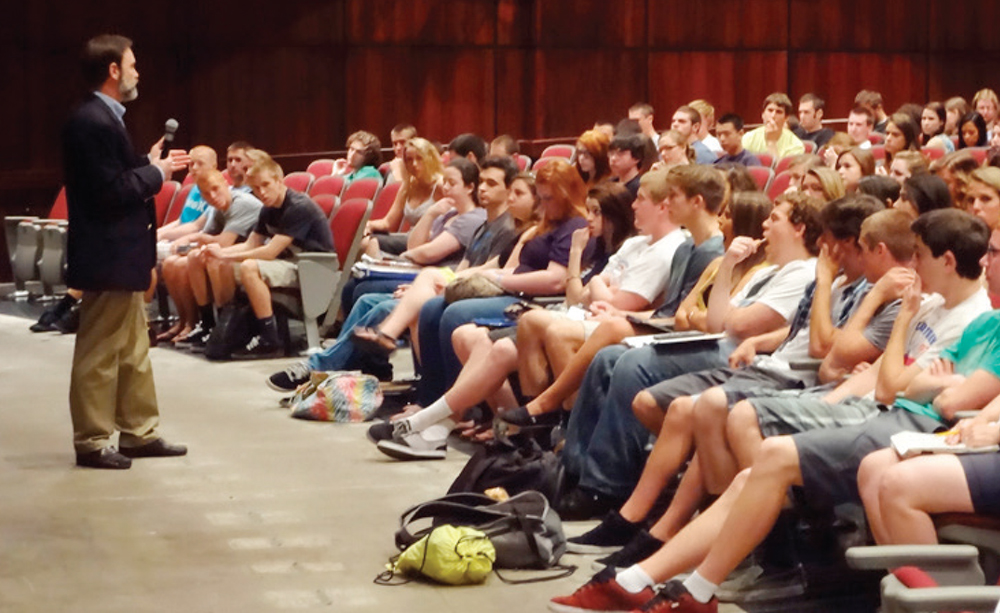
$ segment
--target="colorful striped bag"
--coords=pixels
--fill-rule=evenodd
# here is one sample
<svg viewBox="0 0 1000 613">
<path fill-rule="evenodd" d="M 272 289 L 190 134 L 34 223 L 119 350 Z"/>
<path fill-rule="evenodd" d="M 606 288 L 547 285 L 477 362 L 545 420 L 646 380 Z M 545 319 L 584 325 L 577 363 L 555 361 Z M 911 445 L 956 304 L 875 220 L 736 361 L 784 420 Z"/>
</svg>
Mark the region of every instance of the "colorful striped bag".
<svg viewBox="0 0 1000 613">
<path fill-rule="evenodd" d="M 357 371 L 332 371 L 330 372 L 313 372 L 310 381 L 302 385 L 296 392 L 290 403 L 292 417 L 315 421 L 329 421 L 345 423 L 365 421 L 382 403 L 383 397 L 377 378 Z"/>
</svg>

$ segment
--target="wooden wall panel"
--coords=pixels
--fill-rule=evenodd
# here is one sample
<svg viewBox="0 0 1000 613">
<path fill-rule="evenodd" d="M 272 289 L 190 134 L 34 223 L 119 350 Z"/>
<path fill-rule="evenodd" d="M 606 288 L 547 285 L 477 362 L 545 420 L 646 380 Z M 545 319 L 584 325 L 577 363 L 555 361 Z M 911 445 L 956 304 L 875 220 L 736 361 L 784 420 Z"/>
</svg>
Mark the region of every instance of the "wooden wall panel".
<svg viewBox="0 0 1000 613">
<path fill-rule="evenodd" d="M 623 47 L 638 47 L 646 44 L 646 0 L 616 0 L 612 3 L 605 0 L 536 0 L 536 6 L 535 44 L 544 48 L 579 47 L 591 49 Z"/>
<path fill-rule="evenodd" d="M 749 49 L 784 49 L 788 43 L 788 0 L 759 0 L 755 2 L 746 2 L 742 0 L 715 0 L 711 2 L 650 2 L 649 35 L 650 46 L 656 49 L 674 49 L 699 50 L 744 48 Z"/>
<path fill-rule="evenodd" d="M 403 2 L 396 0 L 347 0 L 349 40 L 353 44 L 418 44 L 430 46 L 447 45 L 489 45 L 493 43 L 495 31 L 495 3 L 475 0 L 454 0 L 446 2 L 438 2 L 431 0 L 410 0 Z"/>
<path fill-rule="evenodd" d="M 446 142 L 456 135 L 468 131 L 490 135 L 495 124 L 494 61 L 492 51 L 475 49 L 453 50 L 433 48 L 401 48 L 360 48 L 350 54 L 345 72 L 348 84 L 364 84 L 363 88 L 349 88 L 346 102 L 347 130 L 365 128 L 387 138 L 390 128 L 401 121 L 412 122 L 423 135 Z"/>
<path fill-rule="evenodd" d="M 925 48 L 930 0 L 881 0 L 875 3 L 864 0 L 790 0 L 791 10 L 791 35 L 790 46 L 794 50 L 918 51 Z"/>
<path fill-rule="evenodd" d="M 791 95 L 795 100 L 804 93 L 815 92 L 826 100 L 826 118 L 845 117 L 853 105 L 854 97 L 860 89 L 874 89 L 882 93 L 886 110 L 890 113 L 905 102 L 926 103 L 927 72 L 925 56 L 917 54 L 906 54 L 805 53 L 795 53 L 790 61 Z"/>
<path fill-rule="evenodd" d="M 759 122 L 761 103 L 766 96 L 775 91 L 787 91 L 785 52 L 751 53 L 718 52 L 714 53 L 658 53 L 651 53 L 649 78 L 651 102 L 658 111 L 657 129 L 666 129 L 676 108 L 696 98 L 707 99 L 716 109 L 716 116 L 732 111 L 739 113 L 748 123 Z"/>
</svg>

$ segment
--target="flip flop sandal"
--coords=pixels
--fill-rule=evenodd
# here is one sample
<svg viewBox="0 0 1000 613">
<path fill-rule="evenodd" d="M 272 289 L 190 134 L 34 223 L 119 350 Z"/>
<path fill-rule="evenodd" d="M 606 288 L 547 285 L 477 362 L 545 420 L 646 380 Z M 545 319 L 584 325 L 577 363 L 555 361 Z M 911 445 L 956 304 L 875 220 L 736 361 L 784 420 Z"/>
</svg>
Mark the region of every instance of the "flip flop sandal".
<svg viewBox="0 0 1000 613">
<path fill-rule="evenodd" d="M 363 327 L 354 329 L 352 336 L 352 340 L 356 347 L 366 352 L 387 357 L 395 351 L 397 339 L 393 338 L 382 331 L 378 328 Z"/>
</svg>

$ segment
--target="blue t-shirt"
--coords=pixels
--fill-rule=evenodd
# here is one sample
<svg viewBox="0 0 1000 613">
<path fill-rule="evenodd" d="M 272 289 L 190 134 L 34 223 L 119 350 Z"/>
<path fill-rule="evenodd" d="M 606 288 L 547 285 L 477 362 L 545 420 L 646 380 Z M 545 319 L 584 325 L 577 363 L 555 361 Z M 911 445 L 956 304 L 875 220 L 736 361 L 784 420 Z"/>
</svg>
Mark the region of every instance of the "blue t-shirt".
<svg viewBox="0 0 1000 613">
<path fill-rule="evenodd" d="M 179 219 L 179 223 L 187 223 L 198 219 L 208 208 L 208 203 L 204 201 L 197 185 L 195 185 L 189 193 Z"/>
<path fill-rule="evenodd" d="M 567 267 L 573 232 L 588 225 L 587 221 L 584 217 L 575 216 L 561 221 L 551 230 L 528 241 L 522 248 L 519 259 L 519 266 L 514 270 L 516 274 L 547 269 L 550 261 Z M 581 266 L 586 267 L 592 259 L 596 244 L 595 240 L 591 239 L 583 255 Z"/>
</svg>

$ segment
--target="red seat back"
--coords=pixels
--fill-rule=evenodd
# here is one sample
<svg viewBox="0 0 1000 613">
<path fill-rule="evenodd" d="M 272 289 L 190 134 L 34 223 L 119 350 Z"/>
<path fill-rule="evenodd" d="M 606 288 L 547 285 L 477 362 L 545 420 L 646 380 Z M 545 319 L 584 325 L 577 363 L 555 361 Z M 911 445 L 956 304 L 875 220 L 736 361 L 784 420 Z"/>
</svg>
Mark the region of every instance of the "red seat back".
<svg viewBox="0 0 1000 613">
<path fill-rule="evenodd" d="M 48 215 L 48 219 L 64 220 L 68 219 L 68 209 L 66 193 L 66 189 L 64 185 L 58 192 Z"/>
<path fill-rule="evenodd" d="M 539 158 L 560 157 L 570 160 L 575 152 L 575 146 L 570 144 L 555 144 L 549 146 L 544 149 Z"/>
<path fill-rule="evenodd" d="M 983 165 L 986 159 L 988 151 L 988 147 L 969 147 L 964 149 L 964 150 L 969 152 L 975 159 L 979 165 Z"/>
<path fill-rule="evenodd" d="M 753 153 L 760 161 L 762 166 L 772 167 L 774 162 L 774 158 L 771 154 L 765 153 Z"/>
<path fill-rule="evenodd" d="M 362 231 L 360 224 L 370 201 L 359 198 L 345 201 L 338 207 L 330 222 L 330 226 L 337 255 L 339 260 L 342 264 L 346 262 L 351 245 L 357 232 Z"/>
<path fill-rule="evenodd" d="M 330 218 L 337 208 L 338 196 L 331 194 L 327 194 L 319 194 L 311 195 L 311 197 L 318 206 L 323 210 L 326 217 Z"/>
<path fill-rule="evenodd" d="M 386 216 L 393 204 L 401 186 L 401 183 L 391 183 L 380 190 L 375 200 L 371 216 L 372 220 L 380 219 Z M 391 228 L 390 231 L 394 231 L 398 228 Z"/>
<path fill-rule="evenodd" d="M 932 162 L 943 157 L 946 153 L 944 149 L 937 147 L 924 147 L 920 150 L 922 154 L 928 162 Z"/>
<path fill-rule="evenodd" d="M 310 197 L 325 194 L 333 195 L 339 197 L 342 193 L 345 180 L 343 176 L 339 175 L 333 175 L 329 176 L 323 176 L 316 179 L 312 184 L 309 190 Z"/>
<path fill-rule="evenodd" d="M 785 192 L 788 188 L 791 180 L 791 174 L 787 171 L 779 173 L 771 180 L 770 186 L 767 189 L 767 196 L 773 200 L 778 196 Z"/>
<path fill-rule="evenodd" d="M 330 159 L 317 159 L 309 164 L 306 171 L 317 178 L 332 175 L 334 164 L 334 160 Z"/>
<path fill-rule="evenodd" d="M 777 175 L 787 170 L 795 156 L 787 156 L 778 159 L 774 166 L 774 171 Z"/>
<path fill-rule="evenodd" d="M 531 168 L 531 158 L 525 155 L 521 154 L 517 154 L 514 156 L 520 171 L 525 172 Z"/>
<path fill-rule="evenodd" d="M 314 179 L 313 175 L 307 172 L 300 171 L 296 172 L 292 172 L 284 177 L 284 182 L 287 187 L 300 192 L 307 193 Z"/>
<path fill-rule="evenodd" d="M 160 190 L 154 198 L 156 213 L 158 227 L 163 225 L 172 202 L 175 196 L 181 187 L 180 182 L 170 180 L 164 182 Z"/>
<path fill-rule="evenodd" d="M 180 218 L 180 216 L 190 192 L 193 188 L 195 184 L 191 184 L 183 185 L 173 198 L 171 204 L 165 217 L 162 225 L 168 224 Z"/>
<path fill-rule="evenodd" d="M 769 183 L 774 178 L 774 172 L 771 168 L 760 166 L 753 166 L 746 168 L 756 183 L 761 191 L 764 191 Z"/>
<path fill-rule="evenodd" d="M 357 198 L 361 198 L 374 201 L 381 186 L 381 180 L 374 178 L 361 178 L 353 181 L 345 187 L 343 194 L 343 199 L 346 200 Z"/>
<path fill-rule="evenodd" d="M 814 153 L 817 148 L 815 142 L 808 140 L 803 140 L 803 142 L 805 153 Z"/>
</svg>

